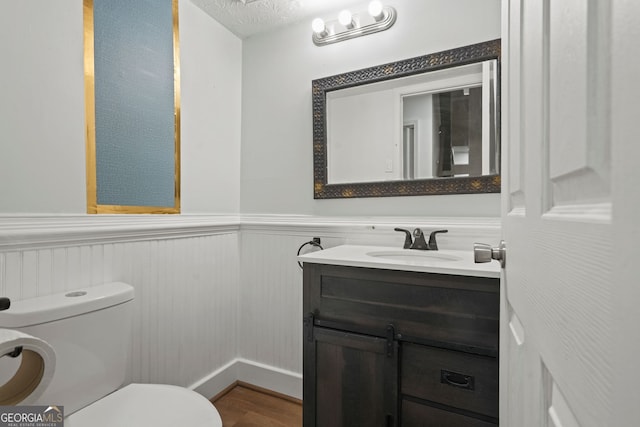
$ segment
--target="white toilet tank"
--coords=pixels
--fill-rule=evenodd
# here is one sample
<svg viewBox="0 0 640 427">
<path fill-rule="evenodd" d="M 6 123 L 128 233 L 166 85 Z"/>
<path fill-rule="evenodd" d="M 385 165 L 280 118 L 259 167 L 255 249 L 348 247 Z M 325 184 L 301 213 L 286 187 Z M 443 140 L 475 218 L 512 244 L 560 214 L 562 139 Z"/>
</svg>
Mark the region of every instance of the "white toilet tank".
<svg viewBox="0 0 640 427">
<path fill-rule="evenodd" d="M 134 291 L 130 285 L 117 282 L 48 296 L 12 302 L 8 310 L 0 311 L 0 327 L 18 330 L 42 339 L 50 344 L 56 352 L 56 367 L 51 384 L 35 404 L 44 405 L 63 405 L 66 416 L 116 390 L 125 382 L 130 354 L 132 331 L 132 310 Z"/>
</svg>

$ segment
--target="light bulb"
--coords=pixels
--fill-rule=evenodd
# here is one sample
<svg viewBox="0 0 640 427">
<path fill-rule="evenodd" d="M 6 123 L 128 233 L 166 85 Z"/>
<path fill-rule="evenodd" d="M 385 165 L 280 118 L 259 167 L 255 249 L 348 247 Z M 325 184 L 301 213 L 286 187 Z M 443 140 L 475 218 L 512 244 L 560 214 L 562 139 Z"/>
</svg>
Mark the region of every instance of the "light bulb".
<svg viewBox="0 0 640 427">
<path fill-rule="evenodd" d="M 312 27 L 313 31 L 317 34 L 321 34 L 326 31 L 326 27 L 324 22 L 321 18 L 317 18 L 312 21 Z"/>
<path fill-rule="evenodd" d="M 375 0 L 371 1 L 368 7 L 368 11 L 371 16 L 377 21 L 379 21 L 384 15 L 383 10 L 383 6 L 381 2 L 382 1 Z"/>
<path fill-rule="evenodd" d="M 349 28 L 353 28 L 352 13 L 348 10 L 344 10 L 339 13 L 338 18 L 339 23 L 345 27 Z"/>
</svg>

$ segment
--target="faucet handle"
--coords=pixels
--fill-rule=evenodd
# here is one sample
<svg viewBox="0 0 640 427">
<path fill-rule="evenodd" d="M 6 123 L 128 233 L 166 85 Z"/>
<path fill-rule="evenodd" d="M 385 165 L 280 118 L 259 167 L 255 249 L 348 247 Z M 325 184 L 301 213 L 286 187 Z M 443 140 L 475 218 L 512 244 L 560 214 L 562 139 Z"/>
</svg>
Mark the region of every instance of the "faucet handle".
<svg viewBox="0 0 640 427">
<path fill-rule="evenodd" d="M 409 230 L 400 228 L 394 228 L 394 231 L 403 232 L 405 233 L 405 241 L 403 247 L 404 249 L 408 249 L 412 246 L 413 242 L 412 240 L 411 233 Z"/>
<path fill-rule="evenodd" d="M 436 235 L 440 233 L 446 233 L 449 231 L 447 230 L 437 230 L 432 232 L 431 232 L 429 237 L 428 246 L 430 250 L 438 250 L 437 242 L 436 239 Z"/>
</svg>

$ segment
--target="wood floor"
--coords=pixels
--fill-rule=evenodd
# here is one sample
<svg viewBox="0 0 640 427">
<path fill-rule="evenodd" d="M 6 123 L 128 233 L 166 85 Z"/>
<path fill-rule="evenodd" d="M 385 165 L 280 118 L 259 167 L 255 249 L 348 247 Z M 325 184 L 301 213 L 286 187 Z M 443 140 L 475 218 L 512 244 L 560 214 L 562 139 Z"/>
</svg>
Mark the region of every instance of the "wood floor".
<svg viewBox="0 0 640 427">
<path fill-rule="evenodd" d="M 301 403 L 263 392 L 257 389 L 249 388 L 245 385 L 239 384 L 213 402 L 221 416 L 223 423 L 223 427 L 302 427 L 302 407 Z"/>
</svg>

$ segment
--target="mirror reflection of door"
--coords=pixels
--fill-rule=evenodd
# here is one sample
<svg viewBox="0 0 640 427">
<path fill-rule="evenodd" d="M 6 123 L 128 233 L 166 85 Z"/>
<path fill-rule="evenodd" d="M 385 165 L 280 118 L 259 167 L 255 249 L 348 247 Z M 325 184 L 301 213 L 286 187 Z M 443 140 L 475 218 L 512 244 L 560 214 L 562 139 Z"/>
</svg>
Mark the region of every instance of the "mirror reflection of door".
<svg viewBox="0 0 640 427">
<path fill-rule="evenodd" d="M 403 133 L 403 179 L 413 179 L 417 176 L 452 177 L 457 176 L 483 176 L 483 120 L 482 107 L 483 97 L 481 85 L 444 92 L 405 96 L 403 100 L 403 109 L 405 116 L 417 118 L 409 123 L 405 121 Z M 420 138 L 416 136 L 416 124 L 423 121 L 433 130 Z M 428 168 L 416 166 L 420 163 L 430 164 Z M 484 143 L 493 145 L 493 141 Z M 423 156 L 428 156 L 425 162 Z"/>
<path fill-rule="evenodd" d="M 405 123 L 403 127 L 403 161 L 402 163 L 403 179 L 415 179 L 416 147 L 416 122 Z"/>
<path fill-rule="evenodd" d="M 438 163 L 437 176 L 477 176 L 482 175 L 482 87 L 474 87 L 433 95 L 434 110 L 434 122 L 438 133 L 437 146 L 440 155 L 434 157 Z"/>
</svg>

